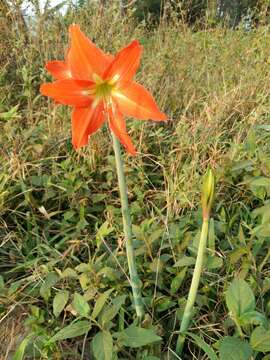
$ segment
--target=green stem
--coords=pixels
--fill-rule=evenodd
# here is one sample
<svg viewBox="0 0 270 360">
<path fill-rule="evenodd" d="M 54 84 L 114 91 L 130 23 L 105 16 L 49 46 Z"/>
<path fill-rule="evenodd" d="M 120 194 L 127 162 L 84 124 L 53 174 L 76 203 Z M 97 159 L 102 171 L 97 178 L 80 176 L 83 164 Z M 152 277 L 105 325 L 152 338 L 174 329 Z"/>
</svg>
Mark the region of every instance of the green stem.
<svg viewBox="0 0 270 360">
<path fill-rule="evenodd" d="M 141 283 L 137 271 L 135 260 L 135 255 L 133 246 L 132 233 L 132 227 L 129 209 L 127 193 L 127 189 L 126 185 L 120 145 L 118 140 L 112 132 L 113 146 L 115 154 L 116 165 L 118 178 L 119 188 L 121 202 L 123 225 L 125 238 L 127 258 L 129 270 L 131 287 L 132 287 L 133 296 L 136 313 L 139 320 L 142 320 L 144 313 L 144 308 L 141 293 Z"/>
<path fill-rule="evenodd" d="M 201 232 L 196 262 L 189 292 L 187 301 L 182 320 L 180 328 L 180 333 L 178 337 L 176 348 L 176 353 L 181 356 L 185 339 L 185 333 L 188 329 L 190 322 L 192 314 L 192 310 L 195 302 L 199 284 L 203 266 L 204 255 L 207 243 L 208 229 L 209 222 L 208 219 L 204 219 Z"/>
</svg>

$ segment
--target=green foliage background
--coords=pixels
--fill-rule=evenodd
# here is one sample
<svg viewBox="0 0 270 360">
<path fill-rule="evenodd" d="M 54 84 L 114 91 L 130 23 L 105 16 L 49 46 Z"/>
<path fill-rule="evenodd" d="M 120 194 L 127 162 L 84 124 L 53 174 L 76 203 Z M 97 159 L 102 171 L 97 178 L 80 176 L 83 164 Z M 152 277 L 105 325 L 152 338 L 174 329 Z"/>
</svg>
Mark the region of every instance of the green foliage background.
<svg viewBox="0 0 270 360">
<path fill-rule="evenodd" d="M 234 30 L 221 24 L 211 25 L 207 22 L 192 26 L 172 8 L 167 19 L 153 28 L 137 20 L 129 8 L 124 18 L 120 16 L 118 2 L 102 7 L 71 7 L 65 16 L 56 11 L 46 12 L 26 27 L 22 21 L 19 28 L 15 11 L 1 17 L 0 124 L 0 338 L 0 357 L 24 355 L 26 359 L 175 359 L 173 352 L 193 270 L 201 224 L 200 193 L 201 177 L 209 165 L 215 170 L 217 181 L 216 198 L 211 219 L 207 256 L 191 329 L 183 355 L 184 359 L 226 359 L 229 349 L 236 359 L 269 359 L 270 275 L 269 271 L 270 201 L 269 42 L 270 38 L 266 12 L 260 14 L 259 26 L 248 33 L 240 27 Z M 106 126 L 90 139 L 89 146 L 77 152 L 72 149 L 70 138 L 70 108 L 57 106 L 39 94 L 39 84 L 50 79 L 44 68 L 45 61 L 63 58 L 67 42 L 67 27 L 74 22 L 79 24 L 84 32 L 106 51 L 114 53 L 135 37 L 144 45 L 144 53 L 137 80 L 153 92 L 158 104 L 170 117 L 168 125 L 127 119 L 127 126 L 140 154 L 134 158 L 124 154 L 138 266 L 143 285 L 143 294 L 148 313 L 140 329 L 134 322 L 134 313 L 128 279 L 115 167 L 111 141 Z"/>
</svg>

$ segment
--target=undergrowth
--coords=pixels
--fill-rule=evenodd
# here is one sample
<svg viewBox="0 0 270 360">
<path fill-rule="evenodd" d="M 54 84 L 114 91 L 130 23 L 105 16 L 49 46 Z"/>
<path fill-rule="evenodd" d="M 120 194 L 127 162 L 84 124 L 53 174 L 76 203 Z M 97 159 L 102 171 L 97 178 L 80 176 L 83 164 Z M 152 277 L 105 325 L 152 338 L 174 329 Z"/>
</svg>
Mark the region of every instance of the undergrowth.
<svg viewBox="0 0 270 360">
<path fill-rule="evenodd" d="M 207 258 L 189 336 L 184 351 L 183 359 L 215 359 L 215 353 L 222 360 L 228 359 L 228 352 L 237 354 L 231 359 L 269 359 L 270 274 L 269 270 L 270 210 L 270 126 L 269 27 L 260 27 L 249 32 L 219 28 L 194 32 L 177 19 L 161 23 L 158 28 L 150 29 L 144 24 L 136 25 L 131 14 L 122 19 L 115 7 L 104 7 L 101 14 L 99 9 L 72 9 L 64 16 L 57 13 L 30 25 L 28 36 L 23 36 L 16 25 L 3 27 L 7 37 L 0 37 L 5 46 L 0 72 L 0 297 L 0 359 L 8 359 L 21 344 L 25 345 L 27 359 L 176 359 L 175 345 L 193 270 L 202 218 L 199 202 L 201 177 L 209 165 L 214 169 L 217 180 L 216 196 L 210 227 Z M 143 286 L 143 297 L 148 311 L 142 326 L 147 333 L 136 333 L 127 269 L 121 221 L 121 214 L 111 141 L 106 126 L 89 140 L 89 146 L 77 152 L 72 149 L 70 138 L 70 113 L 65 107 L 57 106 L 39 94 L 39 85 L 49 78 L 44 68 L 45 61 L 64 58 L 68 24 L 78 23 L 88 36 L 106 51 L 114 53 L 135 37 L 144 45 L 142 64 L 137 79 L 153 93 L 159 105 L 170 117 L 170 121 L 163 125 L 130 119 L 127 126 L 140 154 L 134 158 L 124 154 L 138 267 Z"/>
</svg>

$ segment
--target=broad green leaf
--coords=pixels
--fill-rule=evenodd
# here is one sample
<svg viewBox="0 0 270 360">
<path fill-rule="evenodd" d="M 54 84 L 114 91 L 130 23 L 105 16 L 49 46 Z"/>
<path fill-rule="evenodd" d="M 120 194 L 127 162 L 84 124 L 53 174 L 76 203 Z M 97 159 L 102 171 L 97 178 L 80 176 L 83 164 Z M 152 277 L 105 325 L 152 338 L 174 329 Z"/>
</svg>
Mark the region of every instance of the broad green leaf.
<svg viewBox="0 0 270 360">
<path fill-rule="evenodd" d="M 62 273 L 62 277 L 65 278 L 77 278 L 78 276 L 75 270 L 71 268 L 66 268 Z"/>
<path fill-rule="evenodd" d="M 80 274 L 78 278 L 81 286 L 82 290 L 85 291 L 89 288 L 90 280 L 89 275 L 87 273 L 84 273 Z"/>
<path fill-rule="evenodd" d="M 146 329 L 132 325 L 126 329 L 113 335 L 117 337 L 118 342 L 122 345 L 132 348 L 138 348 L 161 340 L 161 338 L 155 334 L 154 330 L 152 329 Z"/>
<path fill-rule="evenodd" d="M 228 258 L 228 259 L 231 264 L 235 264 L 236 263 L 240 260 L 243 255 L 247 254 L 247 250 L 246 247 L 239 247 L 241 248 L 237 248 L 231 252 Z"/>
<path fill-rule="evenodd" d="M 164 229 L 158 229 L 154 231 L 150 234 L 150 235 L 148 239 L 147 239 L 149 244 L 151 244 L 155 241 L 162 237 L 162 236 L 164 233 Z"/>
<path fill-rule="evenodd" d="M 136 240 L 143 241 L 144 241 L 145 235 L 141 227 L 137 225 L 133 224 L 132 227 L 132 232 L 134 235 L 136 239 Z"/>
<path fill-rule="evenodd" d="M 184 267 L 175 277 L 172 281 L 171 284 L 171 293 L 174 294 L 178 291 L 183 282 L 184 281 L 187 270 L 187 267 Z"/>
<path fill-rule="evenodd" d="M 270 203 L 265 203 L 265 205 L 261 207 L 257 208 L 256 209 L 252 211 L 252 216 L 255 218 L 259 216 L 262 216 L 262 224 L 263 224 L 270 220 Z"/>
<path fill-rule="evenodd" d="M 97 300 L 96 302 L 92 313 L 91 316 L 92 319 L 95 319 L 99 314 L 106 302 L 113 290 L 114 289 L 110 289 L 100 295 Z"/>
<path fill-rule="evenodd" d="M 270 236 L 270 224 L 268 223 L 260 225 L 259 225 L 255 227 L 251 230 L 251 234 L 256 236 L 257 237 L 266 237 Z"/>
<path fill-rule="evenodd" d="M 192 338 L 197 345 L 202 349 L 209 358 L 209 360 L 218 360 L 218 358 L 213 349 L 200 337 L 194 334 L 189 332 L 188 335 L 188 336 Z"/>
<path fill-rule="evenodd" d="M 91 345 L 95 359 L 98 360 L 110 360 L 112 359 L 113 351 L 113 340 L 111 335 L 109 331 L 103 331 L 98 333 L 94 336 L 94 337 L 91 343 Z"/>
<path fill-rule="evenodd" d="M 258 327 L 251 333 L 250 344 L 251 346 L 254 350 L 262 352 L 266 352 L 270 351 L 270 330 L 266 330 L 266 329 L 262 327 Z"/>
<path fill-rule="evenodd" d="M 162 312 L 167 310 L 175 306 L 176 304 L 176 302 L 171 299 L 173 298 L 169 297 L 164 297 L 159 300 L 157 305 L 156 308 L 157 312 Z"/>
<path fill-rule="evenodd" d="M 118 314 L 121 307 L 124 303 L 126 298 L 126 295 L 122 295 L 115 298 L 112 302 L 112 304 L 107 306 L 102 313 L 100 319 L 100 321 L 102 325 L 103 326 L 110 321 Z"/>
<path fill-rule="evenodd" d="M 48 301 L 51 295 L 51 288 L 56 284 L 59 279 L 59 276 L 54 272 L 50 272 L 46 277 L 43 283 L 40 288 L 40 294 L 46 302 Z"/>
<path fill-rule="evenodd" d="M 101 202 L 108 196 L 105 194 L 92 194 L 91 197 L 92 202 L 95 204 L 99 202 Z"/>
<path fill-rule="evenodd" d="M 219 351 L 220 353 L 220 360 L 250 360 L 250 359 L 252 355 L 252 350 L 250 346 L 247 342 L 240 340 L 242 339 L 226 336 L 222 341 L 220 345 Z"/>
<path fill-rule="evenodd" d="M 79 273 L 90 272 L 91 272 L 92 268 L 92 265 L 89 263 L 82 263 L 75 267 L 76 271 L 78 271 Z"/>
<path fill-rule="evenodd" d="M 115 281 L 120 279 L 122 275 L 120 271 L 117 270 L 110 267 L 105 266 L 99 271 L 97 275 L 105 277 L 111 281 Z"/>
<path fill-rule="evenodd" d="M 254 325 L 258 325 L 267 326 L 268 322 L 267 318 L 263 314 L 258 312 L 259 311 L 251 311 L 245 313 L 239 317 L 239 323 L 242 325 L 247 325 L 249 324 Z"/>
<path fill-rule="evenodd" d="M 90 330 L 91 326 L 90 322 L 85 320 L 81 320 L 83 321 L 78 321 L 67 326 L 62 329 L 55 334 L 50 340 L 53 342 L 61 340 L 63 340 L 80 336 L 85 334 Z"/>
<path fill-rule="evenodd" d="M 222 267 L 223 266 L 223 262 L 222 258 L 215 256 L 208 256 L 207 259 L 206 263 L 206 267 L 209 269 L 217 269 Z"/>
<path fill-rule="evenodd" d="M 184 267 L 194 265 L 196 261 L 195 258 L 186 256 L 181 257 L 173 266 L 176 267 Z"/>
<path fill-rule="evenodd" d="M 267 277 L 263 280 L 263 284 L 262 293 L 265 293 L 270 290 L 270 278 L 268 277 Z"/>
<path fill-rule="evenodd" d="M 230 285 L 226 293 L 226 303 L 229 310 L 233 316 L 238 318 L 242 315 L 247 312 L 253 311 L 255 308 L 255 298 L 253 293 L 250 287 L 245 280 L 241 279 L 234 279 Z"/>
<path fill-rule="evenodd" d="M 24 354 L 27 346 L 31 338 L 31 336 L 27 336 L 27 337 L 23 339 L 23 340 L 16 351 L 12 358 L 12 360 L 23 360 Z"/>
<path fill-rule="evenodd" d="M 114 228 L 110 226 L 108 221 L 106 220 L 101 226 L 98 230 L 96 236 L 97 247 L 99 248 L 101 244 L 105 237 L 109 235 L 114 229 Z"/>
<path fill-rule="evenodd" d="M 74 296 L 73 303 L 72 301 L 72 306 L 80 316 L 85 317 L 89 316 L 90 308 L 88 303 L 83 296 L 78 293 L 75 293 Z"/>
<path fill-rule="evenodd" d="M 58 317 L 60 314 L 64 309 L 67 303 L 69 296 L 69 292 L 66 290 L 60 290 L 56 295 L 53 300 L 53 313 L 55 317 Z"/>
<path fill-rule="evenodd" d="M 245 169 L 246 170 L 250 168 L 253 169 L 254 164 L 253 161 L 249 160 L 242 160 L 244 161 L 240 161 L 236 162 L 234 166 L 232 166 L 231 170 L 232 172 L 241 170 Z"/>
<path fill-rule="evenodd" d="M 266 177 L 259 177 L 257 178 L 256 178 L 251 181 L 250 180 L 250 185 L 253 186 L 259 186 L 266 187 L 270 187 L 270 178 Z"/>
</svg>

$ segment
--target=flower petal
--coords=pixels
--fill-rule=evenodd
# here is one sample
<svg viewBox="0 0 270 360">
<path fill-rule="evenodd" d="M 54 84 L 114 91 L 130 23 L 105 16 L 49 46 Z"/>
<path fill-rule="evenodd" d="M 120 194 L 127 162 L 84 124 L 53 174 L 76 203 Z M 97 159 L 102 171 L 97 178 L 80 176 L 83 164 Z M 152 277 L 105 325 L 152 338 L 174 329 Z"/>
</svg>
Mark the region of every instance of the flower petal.
<svg viewBox="0 0 270 360">
<path fill-rule="evenodd" d="M 40 88 L 40 92 L 44 95 L 52 98 L 59 103 L 67 105 L 70 105 L 78 107 L 84 107 L 88 106 L 92 103 L 93 99 L 90 95 L 89 92 L 93 84 L 91 81 L 80 80 L 68 79 L 63 80 L 59 80 L 55 82 L 42 84 Z"/>
<path fill-rule="evenodd" d="M 70 36 L 71 40 L 71 45 L 70 50 L 68 54 L 68 63 L 70 67 L 73 77 L 78 79 L 93 80 L 93 74 L 97 74 L 101 77 L 107 67 L 112 59 L 112 56 L 107 55 L 85 36 L 85 34 L 81 31 L 79 25 L 74 24 L 69 27 Z"/>
<path fill-rule="evenodd" d="M 139 66 L 142 51 L 142 47 L 137 40 L 133 40 L 128 46 L 121 50 L 116 54 L 115 59 L 111 63 L 108 68 L 105 72 L 103 76 L 104 79 L 113 79 L 117 80 L 118 86 L 120 86 L 126 83 L 131 81 L 135 74 Z"/>
<path fill-rule="evenodd" d="M 60 61 L 57 60 L 49 62 L 45 66 L 48 71 L 55 79 L 60 80 L 70 78 L 72 77 L 72 75 L 67 63 L 63 61 Z"/>
<path fill-rule="evenodd" d="M 132 143 L 131 139 L 127 133 L 126 129 L 126 125 L 122 115 L 115 105 L 113 108 L 111 106 L 108 110 L 108 114 L 109 126 L 112 131 L 119 140 L 120 142 L 126 149 L 131 155 L 136 155 L 136 150 L 133 144 Z"/>
<path fill-rule="evenodd" d="M 133 82 L 121 90 L 116 91 L 113 95 L 114 99 L 117 103 L 120 111 L 126 115 L 129 116 L 141 119 L 142 120 L 150 119 L 158 121 L 163 121 L 167 120 L 167 116 L 159 110 L 157 105 L 154 99 L 148 90 L 147 90 L 142 86 L 135 82 Z"/>
<path fill-rule="evenodd" d="M 72 142 L 73 146 L 77 149 L 85 145 L 87 145 L 89 136 L 98 130 L 102 125 L 104 121 L 104 115 L 102 102 L 95 107 L 81 108 L 74 108 L 72 115 Z"/>
</svg>

